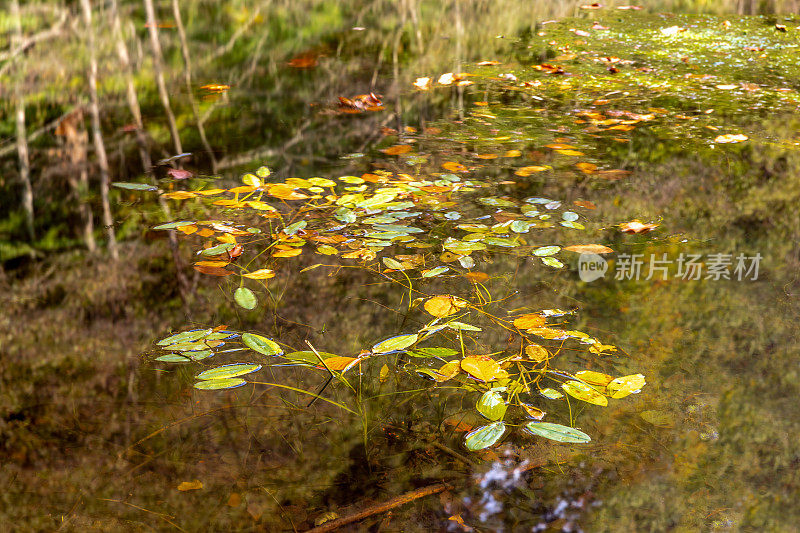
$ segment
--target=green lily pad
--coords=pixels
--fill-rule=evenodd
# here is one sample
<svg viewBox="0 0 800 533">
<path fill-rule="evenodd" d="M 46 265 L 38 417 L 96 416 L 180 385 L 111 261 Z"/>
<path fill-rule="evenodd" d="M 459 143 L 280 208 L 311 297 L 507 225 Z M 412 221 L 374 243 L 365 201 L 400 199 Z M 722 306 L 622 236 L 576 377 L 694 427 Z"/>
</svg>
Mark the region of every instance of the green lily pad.
<svg viewBox="0 0 800 533">
<path fill-rule="evenodd" d="M 587 443 L 591 441 L 591 437 L 582 431 L 566 426 L 558 424 L 545 422 L 530 422 L 524 426 L 525 430 L 532 434 L 544 437 L 555 441 L 567 443 Z"/>
<path fill-rule="evenodd" d="M 247 383 L 244 379 L 238 378 L 227 378 L 223 379 L 212 379 L 198 382 L 194 384 L 194 388 L 201 390 L 218 390 L 234 388 L 242 386 Z"/>
<path fill-rule="evenodd" d="M 379 354 L 403 350 L 404 350 L 418 341 L 418 334 L 406 334 L 389 338 L 377 344 L 372 347 L 372 353 Z"/>
<path fill-rule="evenodd" d="M 501 420 L 504 416 L 508 407 L 499 393 L 492 391 L 487 391 L 481 396 L 476 405 L 478 412 L 490 420 L 494 421 Z"/>
<path fill-rule="evenodd" d="M 246 346 L 255 351 L 264 355 L 273 356 L 278 356 L 284 353 L 283 351 L 277 343 L 267 338 L 260 335 L 249 333 L 244 333 L 242 336 L 242 341 Z"/>
<path fill-rule="evenodd" d="M 261 369 L 263 365 L 252 363 L 234 363 L 224 365 L 202 372 L 195 377 L 200 380 L 218 380 L 236 377 L 255 372 Z"/>
<path fill-rule="evenodd" d="M 238 287 L 234 293 L 234 299 L 238 305 L 245 309 L 250 310 L 254 309 L 257 305 L 257 299 L 254 293 L 249 289 L 245 287 Z"/>
<path fill-rule="evenodd" d="M 506 426 L 501 420 L 478 428 L 472 431 L 465 436 L 465 445 L 469 450 L 474 451 L 484 449 L 493 445 L 500 439 L 505 432 Z"/>
</svg>

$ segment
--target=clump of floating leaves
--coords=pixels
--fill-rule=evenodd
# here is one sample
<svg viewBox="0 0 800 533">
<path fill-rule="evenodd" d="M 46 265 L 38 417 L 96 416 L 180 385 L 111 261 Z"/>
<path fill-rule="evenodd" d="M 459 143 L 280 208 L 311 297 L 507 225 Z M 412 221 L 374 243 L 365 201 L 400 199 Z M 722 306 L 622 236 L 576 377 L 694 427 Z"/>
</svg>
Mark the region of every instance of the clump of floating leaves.
<svg viewBox="0 0 800 533">
<path fill-rule="evenodd" d="M 270 171 L 265 167 L 242 177 L 242 186 L 159 192 L 166 200 L 201 200 L 225 214 L 225 220 L 180 220 L 155 227 L 159 230 L 176 231 L 190 239 L 200 239 L 194 268 L 205 275 L 237 279 L 231 286 L 233 299 L 240 308 L 251 310 L 259 307 L 259 284 L 266 288 L 269 279 L 299 256 L 310 253 L 324 261 L 307 268 L 360 268 L 400 285 L 408 292 L 409 310 L 425 317 L 420 328 L 381 340 L 351 356 L 332 354 L 311 345 L 291 348 L 257 333 L 233 331 L 223 326 L 179 332 L 158 341 L 154 360 L 161 363 L 198 365 L 194 387 L 207 392 L 263 383 L 254 376 L 267 365 L 294 365 L 315 369 L 349 385 L 348 377 L 362 372 L 364 365 L 375 365 L 383 382 L 392 370 L 417 375 L 440 385 L 475 394 L 475 409 L 487 422 L 467 433 L 464 446 L 473 451 L 495 445 L 512 426 L 539 437 L 567 443 L 587 443 L 591 436 L 573 427 L 545 420 L 545 402 L 568 401 L 568 397 L 599 406 L 638 392 L 646 383 L 643 375 L 614 376 L 585 370 L 572 373 L 552 366 L 561 350 L 584 351 L 594 355 L 615 352 L 616 348 L 566 325 L 573 312 L 554 309 L 502 317 L 486 285 L 489 276 L 477 269 L 481 261 L 499 253 L 523 257 L 552 269 L 563 269 L 562 254 L 609 253 L 612 249 L 599 244 L 577 244 L 565 247 L 548 242 L 547 229 L 557 227 L 577 232 L 583 231 L 582 215 L 552 198 L 530 197 L 522 200 L 485 194 L 491 185 L 469 177 L 469 167 L 448 161 L 443 172 L 424 177 L 381 171 L 331 180 L 324 178 L 291 178 L 282 183 L 268 182 Z M 424 291 L 426 279 L 458 276 L 470 280 L 473 294 L 464 298 L 450 294 L 430 294 Z M 504 331 L 515 340 L 497 353 L 474 353 L 485 326 Z M 318 394 L 283 384 L 268 383 L 322 400 L 354 413 L 348 406 Z M 236 353 L 239 360 L 218 366 L 208 363 L 221 353 Z M 395 148 L 388 155 L 405 153 Z"/>
</svg>

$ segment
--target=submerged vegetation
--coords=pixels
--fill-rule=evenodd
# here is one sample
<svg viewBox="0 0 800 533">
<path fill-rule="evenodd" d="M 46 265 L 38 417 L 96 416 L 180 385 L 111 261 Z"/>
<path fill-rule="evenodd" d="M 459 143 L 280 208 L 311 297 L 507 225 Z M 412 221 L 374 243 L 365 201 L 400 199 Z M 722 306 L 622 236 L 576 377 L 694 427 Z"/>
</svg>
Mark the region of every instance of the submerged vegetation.
<svg viewBox="0 0 800 533">
<path fill-rule="evenodd" d="M 406 1 L 399 7 L 371 4 L 360 11 L 322 3 L 301 16 L 299 48 L 278 21 L 295 16 L 287 5 L 272 18 L 233 2 L 242 29 L 208 57 L 217 74 L 193 79 L 184 34 L 164 56 L 180 65 L 177 118 L 125 126 L 145 143 L 119 141 L 119 165 L 109 195 L 118 221 L 121 261 L 62 259 L 41 276 L 9 293 L 7 325 L 14 363 L 0 362 L 9 408 L 3 412 L 0 451 L 15 461 L 2 474 L 29 489 L 6 493 L 7 516 L 41 529 L 60 522 L 76 530 L 116 528 L 331 530 L 359 521 L 360 527 L 430 530 L 792 530 L 797 511 L 782 512 L 798 494 L 791 399 L 798 391 L 795 337 L 798 221 L 798 22 L 796 17 L 679 15 L 630 6 L 578 3 L 490 40 L 458 1 L 451 8 Z M 82 399 L 76 390 L 93 368 L 68 359 L 38 364 L 26 383 L 24 358 L 51 346 L 109 364 L 104 383 L 95 375 L 92 390 L 109 402 Z M 67 475 L 50 464 L 49 445 L 95 435 L 108 465 L 71 457 Z M 85 226 L 98 199 L 86 200 L 84 175 L 70 185 L 81 208 L 65 218 L 83 225 L 81 234 L 58 222 L 44 240 L 82 235 L 87 248 L 99 232 Z M 30 517 L 23 500 L 46 475 L 54 486 L 89 484 L 47 509 L 51 516 Z M 25 216 L 10 217 L 4 259 L 28 269 L 43 245 L 21 246 Z M 73 117 L 59 132 L 80 170 L 88 159 L 80 118 Z M 74 426 L 54 424 L 47 388 L 68 387 Z M 255 74 L 265 41 L 247 32 L 266 23 L 277 47 L 261 80 Z M 453 36 L 437 37 L 420 16 L 441 9 L 456 20 Z M 146 115 L 173 113 L 153 89 L 141 100 Z M 190 42 L 203 41 L 193 10 L 186 20 Z M 123 163 L 140 147 L 144 176 Z M 395 13 L 399 29 L 382 31 L 384 12 Z M 170 144 L 151 165 L 144 164 L 155 144 Z M 743 275 L 737 257 L 759 260 Z M 238 57 L 226 71 L 213 62 Z M 498 18 L 500 7 L 475 3 Z M 152 37 L 153 15 L 140 36 Z M 584 276 L 590 260 L 602 271 Z M 95 333 L 70 332 L 76 322 Z M 46 222 L 60 210 L 44 207 Z M 235 137 L 245 155 L 233 154 Z"/>
</svg>

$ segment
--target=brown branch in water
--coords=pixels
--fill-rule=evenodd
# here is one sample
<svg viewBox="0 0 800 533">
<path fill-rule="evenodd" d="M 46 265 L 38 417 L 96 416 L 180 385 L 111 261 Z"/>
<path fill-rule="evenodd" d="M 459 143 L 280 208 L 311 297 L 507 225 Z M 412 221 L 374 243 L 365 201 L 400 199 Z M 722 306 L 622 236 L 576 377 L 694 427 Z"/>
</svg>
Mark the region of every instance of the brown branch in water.
<svg viewBox="0 0 800 533">
<path fill-rule="evenodd" d="M 354 514 L 331 521 L 309 530 L 305 533 L 323 533 L 333 531 L 341 527 L 374 515 L 383 513 L 421 498 L 442 492 L 452 487 L 446 483 L 438 483 L 436 484 L 409 492 L 380 504 L 370 507 Z"/>
</svg>

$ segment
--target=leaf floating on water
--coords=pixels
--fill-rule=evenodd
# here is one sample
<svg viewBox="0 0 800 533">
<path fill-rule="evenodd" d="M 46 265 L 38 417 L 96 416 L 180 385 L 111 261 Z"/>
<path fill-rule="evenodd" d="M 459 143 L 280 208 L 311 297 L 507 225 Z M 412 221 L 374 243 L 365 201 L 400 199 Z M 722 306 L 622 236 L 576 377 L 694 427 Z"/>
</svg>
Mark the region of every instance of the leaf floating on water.
<svg viewBox="0 0 800 533">
<path fill-rule="evenodd" d="M 264 355 L 273 356 L 278 356 L 284 353 L 283 351 L 277 343 L 267 338 L 260 335 L 249 333 L 244 333 L 242 336 L 242 341 L 246 346 L 255 351 Z"/>
<path fill-rule="evenodd" d="M 508 377 L 508 373 L 502 369 L 499 363 L 490 357 L 482 356 L 469 356 L 460 362 L 461 369 L 476 378 L 484 382 L 489 382 L 494 381 Z"/>
<path fill-rule="evenodd" d="M 498 421 L 491 424 L 480 427 L 472 431 L 465 436 L 465 445 L 468 450 L 475 451 L 487 448 L 495 444 L 502 436 L 505 432 L 505 425 L 502 421 Z"/>
<path fill-rule="evenodd" d="M 582 431 L 566 426 L 554 423 L 538 422 L 530 422 L 523 428 L 530 433 L 536 435 L 559 442 L 568 443 L 587 443 L 591 441 L 591 437 Z"/>
<path fill-rule="evenodd" d="M 603 245 L 595 244 L 590 244 L 586 245 L 575 245 L 569 246 L 564 248 L 564 250 L 575 252 L 581 254 L 601 254 L 612 253 L 613 249 Z"/>
<path fill-rule="evenodd" d="M 222 379 L 212 379 L 196 382 L 193 387 L 200 390 L 220 390 L 241 387 L 247 383 L 244 379 L 238 378 L 224 378 Z"/>
<path fill-rule="evenodd" d="M 438 295 L 427 300 L 424 305 L 424 309 L 433 316 L 440 318 L 454 314 L 467 306 L 467 302 L 457 297 L 449 295 Z"/>
<path fill-rule="evenodd" d="M 180 483 L 176 489 L 180 491 L 185 491 L 198 490 L 203 488 L 203 483 L 198 480 L 188 482 L 186 481 Z"/>
<path fill-rule="evenodd" d="M 539 420 L 543 419 L 546 413 L 540 409 L 532 405 L 520 401 L 520 405 L 523 409 L 528 417 L 532 418 L 535 420 Z"/>
<path fill-rule="evenodd" d="M 233 363 L 224 365 L 211 369 L 205 371 L 195 376 L 196 379 L 205 381 L 206 380 L 218 380 L 238 377 L 244 375 L 260 370 L 262 365 L 254 363 Z"/>
<path fill-rule="evenodd" d="M 519 168 L 516 172 L 515 170 L 515 175 L 522 177 L 526 177 L 531 175 L 535 173 L 542 172 L 547 170 L 552 167 L 544 166 L 527 166 Z"/>
<path fill-rule="evenodd" d="M 563 394 L 555 389 L 551 388 L 546 388 L 539 391 L 541 395 L 549 399 L 558 399 L 563 398 Z"/>
<path fill-rule="evenodd" d="M 244 277 L 251 279 L 269 279 L 275 276 L 275 271 L 268 269 L 259 269 L 249 273 L 243 274 L 243 278 Z"/>
<path fill-rule="evenodd" d="M 541 257 L 551 256 L 559 252 L 562 249 L 558 246 L 546 246 L 535 249 L 532 253 L 536 256 Z"/>
<path fill-rule="evenodd" d="M 404 265 L 398 261 L 392 258 L 385 257 L 382 260 L 385 266 L 388 268 L 401 271 L 405 269 Z"/>
<path fill-rule="evenodd" d="M 435 277 L 446 272 L 450 270 L 448 267 L 441 266 L 432 269 L 423 271 L 421 276 L 424 278 L 428 278 Z"/>
<path fill-rule="evenodd" d="M 410 145 L 396 145 L 379 151 L 383 152 L 388 155 L 400 155 L 408 153 L 412 151 L 413 147 Z"/>
<path fill-rule="evenodd" d="M 179 227 L 191 225 L 193 224 L 193 221 L 177 221 L 163 224 L 153 227 L 154 230 L 160 230 L 175 229 Z"/>
<path fill-rule="evenodd" d="M 542 257 L 541 259 L 544 264 L 553 268 L 563 268 L 564 264 L 560 261 L 552 257 Z"/>
<path fill-rule="evenodd" d="M 156 343 L 159 346 L 166 346 L 180 343 L 193 342 L 203 338 L 210 334 L 214 330 L 211 328 L 206 329 L 181 332 L 162 339 Z"/>
<path fill-rule="evenodd" d="M 616 399 L 622 398 L 637 392 L 642 389 L 646 383 L 644 374 L 635 374 L 617 378 L 611 381 L 607 386 L 608 393 L 610 394 L 611 398 Z"/>
<path fill-rule="evenodd" d="M 619 229 L 624 233 L 634 234 L 647 233 L 651 231 L 659 226 L 658 224 L 646 224 L 642 223 L 638 220 L 634 220 L 626 223 L 619 224 Z"/>
<path fill-rule="evenodd" d="M 463 274 L 463 278 L 464 277 L 473 283 L 483 283 L 489 279 L 489 275 L 483 272 L 470 272 Z"/>
<path fill-rule="evenodd" d="M 490 391 L 486 391 L 479 399 L 476 405 L 477 411 L 488 419 L 493 421 L 502 420 L 507 410 L 507 406 L 502 397 L 498 392 Z"/>
<path fill-rule="evenodd" d="M 717 136 L 714 140 L 715 143 L 724 144 L 731 143 L 740 143 L 745 141 L 749 139 L 748 135 L 740 134 L 725 134 L 723 135 Z"/>
<path fill-rule="evenodd" d="M 158 187 L 148 184 L 143 183 L 125 182 L 112 182 L 112 186 L 123 189 L 133 190 L 140 191 L 157 191 Z"/>
<path fill-rule="evenodd" d="M 525 353 L 528 358 L 536 362 L 542 362 L 547 360 L 550 358 L 550 354 L 545 348 L 540 345 L 536 344 L 531 344 L 525 347 Z"/>
<path fill-rule="evenodd" d="M 250 310 L 254 309 L 257 305 L 257 299 L 254 293 L 249 289 L 245 287 L 240 287 L 235 290 L 234 295 L 234 299 L 238 305 L 245 309 Z"/>
<path fill-rule="evenodd" d="M 373 346 L 371 351 L 375 354 L 382 354 L 397 351 L 404 350 L 418 341 L 418 334 L 406 334 L 389 338 Z"/>
<path fill-rule="evenodd" d="M 531 313 L 515 318 L 513 322 L 514 326 L 520 329 L 528 329 L 543 326 L 546 322 L 545 318 L 540 315 L 541 314 Z"/>
<path fill-rule="evenodd" d="M 324 364 L 331 370 L 339 371 L 343 371 L 349 368 L 354 362 L 359 360 L 357 358 L 341 356 L 334 356 L 329 358 L 324 359 Z"/>
<path fill-rule="evenodd" d="M 578 381 L 568 381 L 561 386 L 562 389 L 570 395 L 585 402 L 601 406 L 607 406 L 608 402 L 607 398 L 586 384 Z"/>
<path fill-rule="evenodd" d="M 163 362 L 176 363 L 187 363 L 191 360 L 181 355 L 175 354 L 167 354 L 159 357 L 155 358 L 155 361 Z"/>
<path fill-rule="evenodd" d="M 468 170 L 466 166 L 457 162 L 446 162 L 442 164 L 442 168 L 451 172 L 465 172 Z"/>
<path fill-rule="evenodd" d="M 595 385 L 601 387 L 606 387 L 614 378 L 611 376 L 606 374 L 593 371 L 579 371 L 574 375 L 581 380 L 591 385 Z"/>
</svg>

